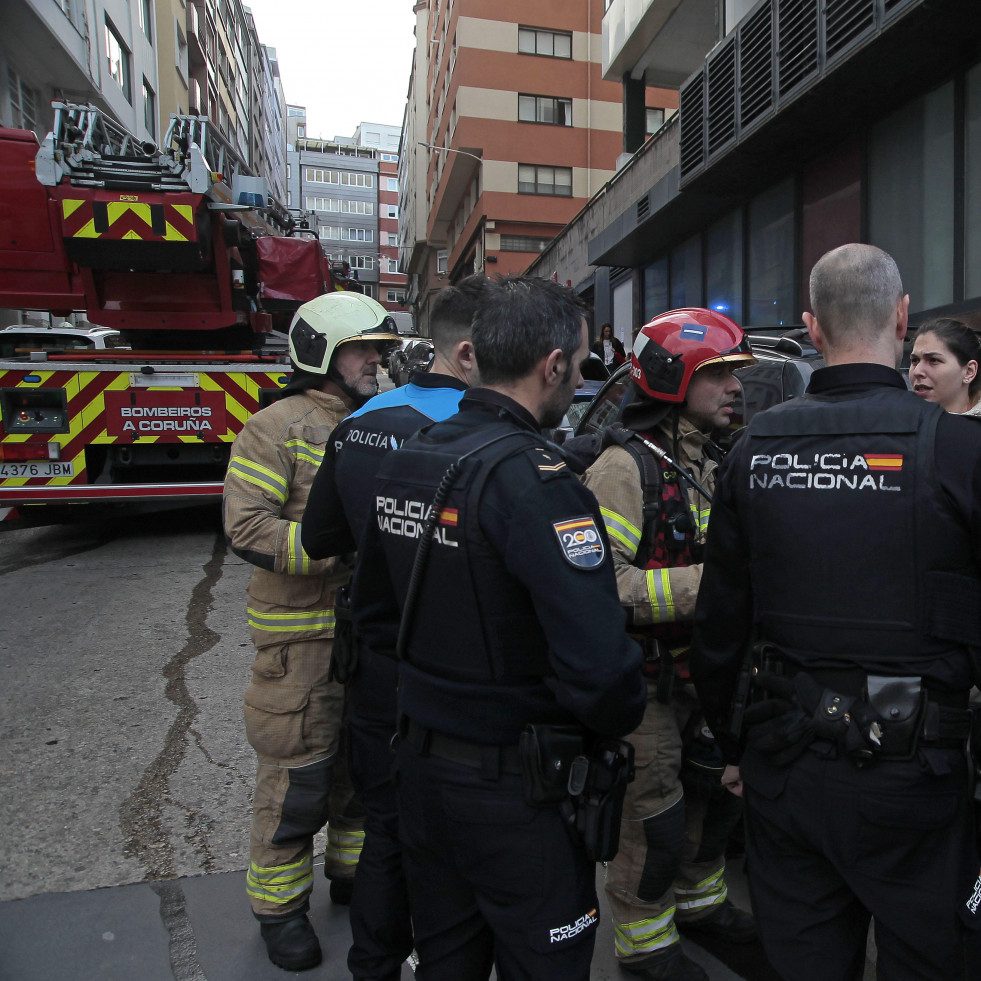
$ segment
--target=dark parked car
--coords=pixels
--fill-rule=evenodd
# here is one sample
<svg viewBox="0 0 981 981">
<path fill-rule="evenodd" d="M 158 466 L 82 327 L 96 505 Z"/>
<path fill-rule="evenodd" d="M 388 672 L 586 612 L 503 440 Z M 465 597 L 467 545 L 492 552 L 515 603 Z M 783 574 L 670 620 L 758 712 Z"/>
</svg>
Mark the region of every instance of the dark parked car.
<svg viewBox="0 0 981 981">
<path fill-rule="evenodd" d="M 406 344 L 403 349 L 394 351 L 389 359 L 388 372 L 391 379 L 395 386 L 399 387 L 407 383 L 412 372 L 416 370 L 428 371 L 434 358 L 434 349 L 433 342 L 427 338 L 420 338 Z"/>
<path fill-rule="evenodd" d="M 820 354 L 813 346 L 804 328 L 779 333 L 756 331 L 750 328 L 747 332 L 757 363 L 735 371 L 735 376 L 740 382 L 742 390 L 736 398 L 731 425 L 732 430 L 745 426 L 756 413 L 771 406 L 803 394 L 813 371 L 824 363 Z M 580 418 L 563 434 L 576 436 L 599 434 L 620 417 L 623 408 L 630 396 L 629 361 L 617 368 L 600 389 Z"/>
</svg>

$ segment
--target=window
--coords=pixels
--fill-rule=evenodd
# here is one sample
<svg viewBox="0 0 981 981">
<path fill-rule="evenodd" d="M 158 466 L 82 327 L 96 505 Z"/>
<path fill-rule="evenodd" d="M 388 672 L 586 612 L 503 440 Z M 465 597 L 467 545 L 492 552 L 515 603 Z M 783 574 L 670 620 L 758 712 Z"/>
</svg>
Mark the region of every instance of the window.
<svg viewBox="0 0 981 981">
<path fill-rule="evenodd" d="M 437 250 L 436 267 L 437 274 L 445 274 L 447 270 L 448 250 Z"/>
<path fill-rule="evenodd" d="M 298 138 L 305 138 L 305 125 L 298 125 L 297 132 Z"/>
<path fill-rule="evenodd" d="M 665 119 L 665 110 L 662 108 L 646 108 L 646 134 L 650 135 L 657 132 L 663 126 Z"/>
<path fill-rule="evenodd" d="M 127 102 L 132 102 L 129 53 L 119 36 L 107 18 L 105 24 L 105 33 L 104 37 L 109 76 L 114 79 L 119 86 Z"/>
<path fill-rule="evenodd" d="M 500 242 L 500 251 L 506 251 L 529 252 L 535 253 L 543 251 L 552 239 L 527 236 L 505 235 L 501 235 Z"/>
<path fill-rule="evenodd" d="M 706 233 L 706 300 L 709 308 L 742 322 L 742 224 L 740 211 L 734 211 L 709 227 Z"/>
<path fill-rule="evenodd" d="M 142 84 L 142 94 L 144 125 L 151 136 L 156 137 L 156 116 L 155 95 L 144 76 Z"/>
<path fill-rule="evenodd" d="M 535 54 L 560 58 L 571 58 L 572 33 L 559 32 L 523 27 L 518 28 L 518 53 Z"/>
<path fill-rule="evenodd" d="M 152 43 L 152 25 L 153 21 L 152 12 L 151 0 L 140 0 L 138 10 L 139 22 L 140 26 L 148 41 Z"/>
<path fill-rule="evenodd" d="M 405 291 L 401 290 L 387 289 L 387 302 L 405 305 L 406 295 Z"/>
<path fill-rule="evenodd" d="M 8 67 L 8 75 L 11 123 L 13 127 L 33 130 L 37 129 L 38 121 L 37 117 L 38 93 L 27 85 L 14 70 Z"/>
<path fill-rule="evenodd" d="M 966 232 L 965 253 L 965 297 L 981 297 L 981 64 L 968 72 L 966 77 L 965 122 L 965 225 Z"/>
<path fill-rule="evenodd" d="M 370 201 L 340 199 L 309 196 L 306 199 L 308 210 L 324 211 L 338 213 L 345 213 L 374 216 L 374 202 Z"/>
<path fill-rule="evenodd" d="M 398 154 L 388 153 L 382 152 L 380 155 L 380 159 L 383 161 L 394 162 L 398 162 Z"/>
<path fill-rule="evenodd" d="M 286 168 L 286 178 L 289 179 L 291 178 L 291 164 L 287 161 Z"/>
<path fill-rule="evenodd" d="M 385 205 L 382 216 L 390 219 L 397 220 L 398 218 L 398 210 L 397 206 L 391 205 Z"/>
<path fill-rule="evenodd" d="M 666 256 L 645 267 L 643 271 L 644 283 L 644 294 L 643 317 L 645 322 L 670 309 L 668 267 L 668 258 Z"/>
<path fill-rule="evenodd" d="M 351 255 L 349 259 L 352 269 L 374 269 L 374 257 L 370 255 Z"/>
<path fill-rule="evenodd" d="M 954 82 L 949 82 L 878 121 L 872 129 L 869 141 L 868 187 L 869 241 L 892 255 L 902 273 L 903 284 L 911 296 L 910 310 L 928 309 L 953 302 L 955 137 L 954 132 Z"/>
<path fill-rule="evenodd" d="M 305 171 L 305 180 L 314 183 L 324 183 L 371 188 L 375 187 L 374 175 L 369 173 L 349 172 L 307 167 Z"/>
<path fill-rule="evenodd" d="M 570 99 L 555 98 L 543 96 L 518 95 L 518 121 L 543 123 L 555 125 L 572 126 L 572 103 Z"/>
<path fill-rule="evenodd" d="M 699 307 L 703 305 L 702 296 L 702 274 L 701 237 L 696 234 L 670 253 L 671 308 L 692 307 Z"/>
<path fill-rule="evenodd" d="M 388 177 L 386 180 L 386 189 L 391 192 L 398 192 L 399 187 L 397 178 Z"/>
<path fill-rule="evenodd" d="M 336 226 L 321 226 L 319 229 L 319 235 L 320 239 L 336 240 L 340 240 L 341 236 L 341 229 Z"/>
<path fill-rule="evenodd" d="M 518 169 L 518 193 L 560 196 L 572 196 L 572 168 L 519 164 Z"/>
<path fill-rule="evenodd" d="M 184 80 L 187 81 L 188 75 L 188 47 L 186 37 L 175 17 L 175 65 L 179 71 Z"/>
<path fill-rule="evenodd" d="M 749 206 L 749 254 L 750 292 L 747 324 L 760 326 L 793 324 L 798 322 L 794 301 L 794 260 L 795 254 L 794 187 L 792 179 L 788 179 L 753 199 Z"/>
<path fill-rule="evenodd" d="M 346 231 L 345 239 L 350 241 L 369 242 L 374 242 L 374 234 L 373 229 L 357 228 L 348 228 Z"/>
</svg>

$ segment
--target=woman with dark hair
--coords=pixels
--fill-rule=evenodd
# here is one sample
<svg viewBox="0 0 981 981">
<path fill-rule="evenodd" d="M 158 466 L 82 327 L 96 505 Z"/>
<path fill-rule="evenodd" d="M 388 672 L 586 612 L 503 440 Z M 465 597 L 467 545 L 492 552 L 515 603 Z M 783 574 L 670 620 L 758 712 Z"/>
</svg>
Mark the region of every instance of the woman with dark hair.
<svg viewBox="0 0 981 981">
<path fill-rule="evenodd" d="M 939 318 L 925 322 L 918 330 L 911 357 L 909 376 L 913 392 L 928 401 L 937 403 L 949 412 L 981 417 L 981 376 L 978 369 L 981 364 L 981 336 L 961 321 L 948 318 Z"/>
<path fill-rule="evenodd" d="M 591 347 L 591 351 L 602 359 L 605 366 L 612 372 L 612 369 L 625 361 L 626 357 L 622 342 L 614 336 L 612 325 L 608 323 L 603 323 L 600 329 L 600 335 Z"/>
</svg>

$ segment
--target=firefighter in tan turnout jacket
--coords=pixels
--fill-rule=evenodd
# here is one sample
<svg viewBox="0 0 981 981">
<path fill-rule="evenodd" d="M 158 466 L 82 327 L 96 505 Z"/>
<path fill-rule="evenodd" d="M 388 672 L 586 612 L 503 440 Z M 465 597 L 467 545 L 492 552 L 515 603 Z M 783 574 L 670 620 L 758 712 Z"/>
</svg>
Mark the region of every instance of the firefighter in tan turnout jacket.
<svg viewBox="0 0 981 981">
<path fill-rule="evenodd" d="M 742 331 L 734 322 L 709 310 L 691 308 L 664 313 L 640 330 L 631 356 L 633 400 L 623 411 L 623 426 L 608 431 L 605 449 L 583 478 L 599 502 L 611 544 L 620 600 L 628 615 L 628 630 L 644 647 L 649 699 L 642 724 L 629 738 L 635 749 L 636 776 L 625 797 L 619 852 L 608 867 L 606 889 L 613 917 L 617 959 L 624 969 L 651 981 L 708 981 L 705 971 L 682 953 L 676 923 L 738 943 L 755 939 L 753 919 L 728 903 L 724 872 L 725 841 L 739 816 L 739 799 L 722 789 L 723 762 L 705 722 L 688 676 L 687 661 L 712 493 L 721 452 L 709 434 L 727 428 L 738 386 L 731 369 L 755 361 Z"/>
<path fill-rule="evenodd" d="M 313 883 L 313 837 L 328 822 L 325 870 L 333 886 L 352 874 L 364 835 L 338 750 L 343 707 L 343 687 L 328 678 L 335 621 L 334 601 L 337 588 L 350 578 L 353 556 L 313 561 L 300 545 L 300 522 L 325 445 L 339 422 L 378 391 L 377 369 L 383 349 L 399 341 L 395 325 L 378 302 L 353 292 L 335 292 L 301 305 L 290 328 L 289 342 L 294 374 L 281 399 L 249 418 L 234 445 L 224 487 L 224 527 L 231 549 L 255 566 L 248 588 L 247 618 L 257 653 L 245 699 L 246 733 L 258 757 L 247 890 L 272 962 L 289 971 L 318 965 L 322 950 L 306 915 Z"/>
</svg>

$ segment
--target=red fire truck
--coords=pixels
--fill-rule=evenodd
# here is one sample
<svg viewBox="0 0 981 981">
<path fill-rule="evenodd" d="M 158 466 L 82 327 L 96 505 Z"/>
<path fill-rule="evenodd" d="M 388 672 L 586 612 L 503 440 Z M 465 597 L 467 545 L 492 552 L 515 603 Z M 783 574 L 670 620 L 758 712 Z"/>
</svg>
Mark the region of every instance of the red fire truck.
<svg viewBox="0 0 981 981">
<path fill-rule="evenodd" d="M 131 350 L 30 352 L 0 361 L 0 516 L 32 516 L 56 506 L 104 502 L 192 502 L 219 498 L 231 445 L 247 417 L 265 405 L 288 380 L 289 363 L 282 343 L 277 353 L 266 341 L 285 329 L 299 303 L 342 285 L 335 281 L 317 238 L 267 199 L 204 117 L 173 116 L 162 149 L 135 140 L 94 107 L 54 102 L 54 128 L 41 145 L 33 132 L 0 128 L 0 308 L 49 312 L 55 317 L 82 310 L 89 322 L 120 330 Z"/>
</svg>

